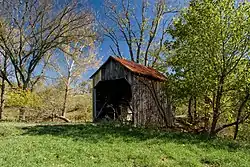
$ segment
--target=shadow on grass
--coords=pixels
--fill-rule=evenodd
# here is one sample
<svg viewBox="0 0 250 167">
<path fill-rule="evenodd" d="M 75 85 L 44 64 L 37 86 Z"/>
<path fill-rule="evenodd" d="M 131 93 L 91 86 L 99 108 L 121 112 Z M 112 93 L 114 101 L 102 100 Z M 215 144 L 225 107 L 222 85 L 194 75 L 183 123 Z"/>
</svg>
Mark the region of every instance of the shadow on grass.
<svg viewBox="0 0 250 167">
<path fill-rule="evenodd" d="M 236 151 L 239 149 L 249 150 L 249 145 L 243 145 L 234 141 L 218 138 L 209 138 L 205 135 L 197 135 L 185 133 L 177 132 L 158 132 L 154 130 L 150 130 L 137 128 L 133 128 L 126 126 L 117 127 L 113 125 L 107 124 L 64 124 L 62 125 L 38 125 L 34 126 L 22 127 L 24 131 L 23 135 L 49 135 L 67 138 L 73 138 L 73 140 L 84 140 L 91 143 L 96 143 L 101 141 L 108 142 L 112 142 L 117 139 L 119 139 L 125 142 L 138 142 L 147 141 L 156 144 L 172 142 L 173 143 L 184 144 L 194 144 L 198 147 L 206 148 L 208 149 L 212 148 L 219 149 L 225 149 L 229 151 Z"/>
</svg>

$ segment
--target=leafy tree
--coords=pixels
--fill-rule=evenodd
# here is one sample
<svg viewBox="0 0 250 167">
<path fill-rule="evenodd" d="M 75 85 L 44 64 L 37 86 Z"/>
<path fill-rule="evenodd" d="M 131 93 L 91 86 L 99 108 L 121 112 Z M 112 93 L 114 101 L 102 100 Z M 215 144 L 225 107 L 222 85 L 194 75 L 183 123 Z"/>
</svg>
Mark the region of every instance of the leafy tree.
<svg viewBox="0 0 250 167">
<path fill-rule="evenodd" d="M 198 97 L 203 98 L 211 110 L 211 121 L 210 134 L 214 135 L 225 128 L 241 123 L 249 117 L 249 113 L 242 114 L 245 105 L 249 99 L 249 50 L 250 42 L 249 38 L 250 32 L 250 3 L 247 1 L 223 0 L 217 0 L 213 1 L 207 0 L 192 0 L 187 8 L 182 11 L 180 15 L 175 20 L 169 32 L 174 37 L 173 46 L 174 50 L 172 51 L 168 60 L 172 68 L 172 73 L 180 90 L 184 90 L 181 94 L 185 97 Z M 235 96 L 236 92 L 240 94 L 242 98 Z M 237 117 L 237 120 L 231 119 L 227 117 Z M 241 102 L 235 103 L 235 98 Z"/>
<path fill-rule="evenodd" d="M 13 89 L 7 92 L 7 96 L 6 101 L 8 106 L 20 108 L 24 109 L 20 111 L 24 111 L 27 109 L 31 109 L 38 108 L 42 106 L 42 102 L 40 97 L 36 93 L 32 92 L 29 90 L 24 90 L 20 88 L 16 89 Z M 19 120 L 25 120 L 25 116 L 24 114 L 20 114 L 19 116 Z"/>
</svg>

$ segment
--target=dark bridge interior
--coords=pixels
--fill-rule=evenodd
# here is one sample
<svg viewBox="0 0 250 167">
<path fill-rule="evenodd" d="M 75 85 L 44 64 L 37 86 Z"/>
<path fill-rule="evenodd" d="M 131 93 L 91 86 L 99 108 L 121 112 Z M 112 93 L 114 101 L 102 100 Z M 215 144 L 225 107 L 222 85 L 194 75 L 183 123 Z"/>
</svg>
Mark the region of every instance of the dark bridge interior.
<svg viewBox="0 0 250 167">
<path fill-rule="evenodd" d="M 126 79 L 122 78 L 123 79 L 109 80 L 105 81 L 101 81 L 97 84 L 95 88 L 96 90 L 96 119 L 99 120 L 104 119 L 111 120 L 115 120 L 119 119 L 120 120 L 125 119 L 121 117 L 126 117 L 130 108 L 130 104 L 132 96 L 130 83 L 129 85 Z"/>
</svg>

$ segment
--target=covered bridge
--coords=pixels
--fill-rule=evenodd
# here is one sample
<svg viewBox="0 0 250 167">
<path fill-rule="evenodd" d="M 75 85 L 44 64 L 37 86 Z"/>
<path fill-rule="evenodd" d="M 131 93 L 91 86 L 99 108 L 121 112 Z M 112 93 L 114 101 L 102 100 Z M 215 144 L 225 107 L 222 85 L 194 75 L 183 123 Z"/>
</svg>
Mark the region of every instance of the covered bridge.
<svg viewBox="0 0 250 167">
<path fill-rule="evenodd" d="M 107 61 L 90 77 L 93 81 L 93 117 L 94 121 L 101 120 L 101 119 L 118 120 L 125 122 L 130 122 L 135 125 L 144 126 L 160 126 L 171 125 L 173 116 L 170 105 L 168 105 L 165 95 L 163 87 L 166 80 L 166 77 L 155 69 L 141 65 L 131 61 L 115 57 L 109 57 Z"/>
</svg>

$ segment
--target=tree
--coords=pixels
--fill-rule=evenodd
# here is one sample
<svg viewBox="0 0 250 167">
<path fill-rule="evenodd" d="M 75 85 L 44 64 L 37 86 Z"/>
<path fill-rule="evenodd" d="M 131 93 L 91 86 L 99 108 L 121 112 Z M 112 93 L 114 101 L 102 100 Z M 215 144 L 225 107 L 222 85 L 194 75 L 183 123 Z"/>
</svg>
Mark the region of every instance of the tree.
<svg viewBox="0 0 250 167">
<path fill-rule="evenodd" d="M 8 105 L 8 106 L 20 108 L 26 109 L 30 109 L 39 108 L 42 104 L 41 99 L 38 95 L 37 93 L 32 92 L 29 90 L 23 90 L 18 88 L 16 89 L 14 89 L 14 88 L 7 92 L 6 97 L 7 95 L 6 101 Z"/>
<path fill-rule="evenodd" d="M 1 66 L 1 88 L 0 103 L 0 120 L 1 120 L 3 116 L 4 108 L 5 96 L 4 98 L 5 93 L 5 89 L 6 85 L 5 84 L 5 79 L 6 81 L 5 77 L 7 77 L 7 61 L 8 59 L 3 55 L 5 54 L 0 54 L 1 57 L 0 60 L 3 60 L 0 63 L 1 63 L 0 68 Z"/>
<path fill-rule="evenodd" d="M 84 43 L 84 37 L 96 36 L 93 30 L 95 21 L 94 16 L 91 11 L 87 8 L 85 4 L 79 4 L 80 2 L 71 1 L 64 3 L 61 5 L 52 0 L 27 0 L 23 1 L 15 0 L 6 0 L 0 2 L 0 11 L 3 22 L 2 24 L 6 27 L 5 32 L 0 34 L 0 48 L 10 60 L 15 76 L 15 81 L 19 87 L 25 90 L 32 87 L 32 76 L 39 71 L 39 65 L 47 53 L 63 45 L 68 45 L 73 42 L 77 41 L 80 43 Z M 25 112 L 23 110 L 20 114 Z"/>
<path fill-rule="evenodd" d="M 169 32 L 174 38 L 173 50 L 169 59 L 174 73 L 175 77 L 183 88 L 188 88 L 185 92 L 185 96 L 198 96 L 209 101 L 209 106 L 212 110 L 210 134 L 214 135 L 225 128 L 244 122 L 249 116 L 248 111 L 241 115 L 245 105 L 249 99 L 247 93 L 245 98 L 236 99 L 241 101 L 241 105 L 238 105 L 238 111 L 234 106 L 228 107 L 228 105 L 233 104 L 233 96 L 232 92 L 246 92 L 240 91 L 242 87 L 248 90 L 249 74 L 249 50 L 250 42 L 249 38 L 250 30 L 250 3 L 246 1 L 225 0 L 221 1 L 197 0 L 193 0 L 188 7 L 181 12 L 180 16 L 175 19 L 174 23 Z M 229 116 L 231 117 L 236 115 L 240 117 L 237 121 L 233 121 L 225 117 Z"/>
<path fill-rule="evenodd" d="M 167 39 L 168 36 L 167 31 L 168 26 L 170 25 L 173 14 L 179 12 L 174 8 L 169 8 L 168 4 L 163 0 L 158 0 L 150 4 L 151 2 L 147 0 L 140 1 L 140 3 L 129 0 L 121 0 L 117 3 L 111 0 L 107 0 L 105 4 L 105 8 L 106 24 L 101 24 L 106 37 L 111 40 L 112 44 L 110 47 L 111 50 L 114 55 L 120 57 L 126 57 L 135 62 L 143 64 L 146 66 L 154 66 L 159 59 L 165 47 L 164 43 Z M 129 56 L 123 54 L 122 46 L 126 46 L 125 49 L 129 51 Z"/>
<path fill-rule="evenodd" d="M 4 51 L 5 50 L 0 49 L 0 73 L 1 83 L 1 87 L 0 104 L 0 121 L 3 117 L 4 108 L 5 100 L 6 85 L 6 81 L 8 81 L 9 85 L 12 86 L 12 84 L 9 80 L 9 74 L 10 72 L 8 68 L 9 64 L 9 60 L 7 56 Z M 6 33 L 6 27 L 4 27 L 1 20 L 0 21 L 0 35 L 4 35 L 2 34 Z"/>
<path fill-rule="evenodd" d="M 86 29 L 92 30 L 94 21 L 94 16 L 88 9 L 84 8 L 80 10 L 77 5 L 77 3 L 72 2 L 65 4 L 62 8 L 53 10 L 57 4 L 53 1 L 47 1 L 43 0 L 37 1 L 31 1 L 18 1 L 14 4 L 13 1 L 2 1 L 3 14 L 4 24 L 8 27 L 7 32 L 0 35 L 1 43 L 1 49 L 4 50 L 10 59 L 14 69 L 15 70 L 16 80 L 19 86 L 25 89 L 29 87 L 31 75 L 34 71 L 42 58 L 49 51 L 56 48 L 61 45 L 70 43 L 80 37 L 93 35 L 85 32 Z M 84 29 L 85 33 L 80 32 L 83 27 Z"/>
<path fill-rule="evenodd" d="M 54 69 L 59 75 L 59 79 L 62 83 L 63 84 L 64 96 L 63 105 L 62 103 L 61 117 L 65 117 L 65 115 L 67 111 L 67 107 L 68 97 L 70 93 L 71 88 L 81 83 L 83 73 L 99 65 L 99 61 L 96 56 L 94 51 L 95 47 L 95 38 L 89 38 L 87 41 L 85 38 L 86 44 L 82 45 L 80 43 L 76 43 L 73 45 L 69 45 L 59 49 L 63 52 L 61 52 L 56 60 L 51 60 L 53 61 L 52 65 Z"/>
</svg>

